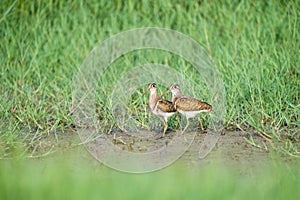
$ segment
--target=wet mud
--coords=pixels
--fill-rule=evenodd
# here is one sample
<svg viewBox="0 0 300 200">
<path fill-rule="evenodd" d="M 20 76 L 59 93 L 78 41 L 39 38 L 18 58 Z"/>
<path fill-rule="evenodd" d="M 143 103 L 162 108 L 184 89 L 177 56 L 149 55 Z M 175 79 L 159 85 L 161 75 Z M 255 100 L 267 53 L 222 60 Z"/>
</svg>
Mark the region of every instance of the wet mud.
<svg viewBox="0 0 300 200">
<path fill-rule="evenodd" d="M 271 142 L 258 134 L 250 132 L 230 130 L 226 130 L 218 138 L 212 149 L 206 155 L 201 157 L 201 148 L 209 132 L 207 131 L 188 132 L 184 134 L 186 139 L 179 138 L 182 144 L 187 146 L 186 151 L 174 162 L 189 168 L 200 167 L 210 164 L 214 164 L 227 166 L 235 168 L 243 173 L 247 173 L 249 170 L 262 167 L 271 162 L 274 154 Z M 37 156 L 41 155 L 49 150 L 54 149 L 49 156 L 53 158 L 57 155 L 72 153 L 72 158 L 78 160 L 88 160 L 94 163 L 102 164 L 95 159 L 95 155 L 102 154 L 104 150 L 98 145 L 102 142 L 108 142 L 121 152 L 138 153 L 142 155 L 156 151 L 171 144 L 174 139 L 181 133 L 173 131 L 168 131 L 165 138 L 160 138 L 160 133 L 156 131 L 153 132 L 145 131 L 140 132 L 140 135 L 129 135 L 123 132 L 116 132 L 105 136 L 106 140 L 102 140 L 103 135 L 94 137 L 90 141 L 79 139 L 76 131 L 66 134 L 66 133 L 54 136 L 47 137 L 40 145 L 41 152 L 34 154 Z M 288 156 L 282 156 L 283 161 L 293 162 L 295 159 Z M 151 163 L 160 162 L 161 158 L 151 157 Z M 250 144 L 249 140 L 254 141 L 257 146 Z M 174 146 L 172 150 L 176 151 L 176 146 Z"/>
</svg>

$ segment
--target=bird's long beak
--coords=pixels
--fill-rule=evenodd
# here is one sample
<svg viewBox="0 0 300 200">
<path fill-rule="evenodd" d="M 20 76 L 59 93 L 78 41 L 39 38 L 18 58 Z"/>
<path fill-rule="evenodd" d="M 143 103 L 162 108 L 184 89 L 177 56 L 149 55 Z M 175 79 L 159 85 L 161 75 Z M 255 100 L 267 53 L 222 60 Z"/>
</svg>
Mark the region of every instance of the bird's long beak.
<svg viewBox="0 0 300 200">
<path fill-rule="evenodd" d="M 149 94 L 149 90 L 148 89 L 141 95 L 143 96 L 147 94 L 148 92 Z"/>
<path fill-rule="evenodd" d="M 170 90 L 168 90 L 164 92 L 161 96 L 162 97 L 163 97 L 172 91 Z"/>
</svg>

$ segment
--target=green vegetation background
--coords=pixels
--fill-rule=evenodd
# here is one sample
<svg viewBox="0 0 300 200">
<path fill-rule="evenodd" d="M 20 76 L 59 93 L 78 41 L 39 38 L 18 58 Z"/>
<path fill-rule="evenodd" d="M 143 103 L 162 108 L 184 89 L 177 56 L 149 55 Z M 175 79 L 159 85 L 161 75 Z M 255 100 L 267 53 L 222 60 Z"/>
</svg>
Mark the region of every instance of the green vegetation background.
<svg viewBox="0 0 300 200">
<path fill-rule="evenodd" d="M 274 141 L 283 143 L 279 148 L 291 155 L 300 156 L 296 147 L 299 139 L 300 87 L 300 5 L 299 1 L 181 1 L 177 0 L 155 1 L 58 1 L 2 0 L 0 8 L 0 158 L 11 157 L 11 152 L 20 147 L 30 151 L 29 145 L 38 141 L 31 139 L 53 133 L 67 131 L 72 128 L 71 105 L 73 80 L 83 61 L 94 47 L 113 35 L 129 29 L 145 27 L 160 27 L 173 29 L 190 36 L 202 44 L 217 65 L 226 87 L 227 105 L 226 128 L 255 129 Z M 24 198 L 45 197 L 48 185 L 39 184 L 44 178 L 30 179 L 34 172 L 30 165 L 14 172 L 9 169 L 15 169 L 14 164 L 1 164 L 1 192 L 6 198 L 19 196 L 10 196 L 18 193 Z M 130 188 L 128 196 L 134 198 L 133 194 L 149 196 L 158 190 L 161 195 L 174 199 L 186 196 L 168 195 L 162 188 L 177 189 L 184 183 L 179 181 L 156 181 L 157 174 L 149 179 L 149 184 L 142 190 Z M 199 187 L 203 187 L 208 190 L 217 190 L 226 183 L 213 178 L 211 188 L 199 180 L 195 181 L 194 177 L 184 178 L 179 176 L 179 180 L 200 183 Z M 105 190 L 115 194 L 118 190 L 125 195 L 126 191 L 119 188 L 126 183 L 126 177 L 120 182 L 113 184 L 111 179 L 105 183 Z M 80 188 L 97 190 L 98 180 L 89 179 L 83 176 L 82 185 L 78 184 L 75 188 L 78 193 Z M 237 192 L 238 183 L 231 176 L 224 192 L 225 196 Z M 270 189 L 272 181 L 264 183 L 269 190 L 266 196 L 270 195 L 279 198 L 278 192 L 282 190 L 279 184 Z M 68 186 L 75 178 L 67 175 L 66 179 L 59 179 L 49 185 L 65 184 L 67 190 L 75 189 Z M 27 184 L 30 191 L 38 184 L 41 192 L 34 196 L 26 196 L 26 188 L 17 188 Z M 296 190 L 294 181 L 283 190 L 287 196 Z M 281 176 L 284 183 L 291 183 L 285 176 Z M 197 185 L 190 184 L 192 190 L 197 190 Z M 167 177 L 175 177 L 179 174 L 167 174 Z M 186 195 L 195 194 L 186 189 Z M 260 184 L 258 180 L 250 189 Z M 80 195 L 75 192 L 74 197 L 79 199 Z M 204 175 L 204 181 L 211 178 Z M 136 176 L 136 181 L 139 182 L 140 177 Z M 57 174 L 64 176 L 63 171 Z M 110 183 L 115 186 L 110 189 Z M 245 187 L 240 192 L 247 191 Z M 49 174 L 55 174 L 54 170 Z"/>
</svg>

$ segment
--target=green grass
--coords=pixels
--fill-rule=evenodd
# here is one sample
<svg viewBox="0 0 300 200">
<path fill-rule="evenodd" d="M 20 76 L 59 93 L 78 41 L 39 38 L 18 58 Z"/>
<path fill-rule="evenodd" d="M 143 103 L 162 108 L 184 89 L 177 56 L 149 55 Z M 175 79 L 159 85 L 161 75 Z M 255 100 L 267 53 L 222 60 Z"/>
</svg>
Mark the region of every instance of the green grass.
<svg viewBox="0 0 300 200">
<path fill-rule="evenodd" d="M 156 172 L 136 175 L 118 172 L 107 168 L 103 166 L 93 167 L 92 163 L 76 159 L 72 160 L 65 157 L 61 159 L 54 159 L 49 161 L 37 160 L 24 161 L 22 160 L 8 160 L 0 162 L 0 199 L 7 199 L 85 199 L 195 199 L 300 199 L 299 184 L 300 173 L 298 165 L 290 166 L 286 166 L 276 161 L 270 163 L 269 165 L 254 169 L 248 166 L 246 173 L 221 165 L 211 164 L 195 169 L 184 167 L 178 162 L 174 165 L 165 169 Z"/>
<path fill-rule="evenodd" d="M 300 199 L 299 187 L 300 173 L 298 165 L 278 163 L 275 161 L 256 170 L 246 166 L 247 174 L 241 173 L 237 169 L 223 165 L 209 164 L 198 169 L 181 166 L 178 162 L 170 167 L 153 173 L 134 175 L 114 171 L 103 166 L 94 167 L 90 162 L 83 162 L 77 158 L 70 162 L 70 158 L 54 159 L 22 159 L 23 157 L 45 155 L 52 150 L 54 143 L 58 143 L 57 151 L 63 151 L 74 144 L 61 145 L 58 140 L 75 128 L 72 116 L 72 99 L 73 85 L 76 75 L 82 64 L 94 47 L 115 34 L 135 28 L 150 27 L 159 27 L 172 29 L 190 36 L 202 45 L 215 62 L 225 85 L 227 111 L 225 128 L 235 128 L 259 132 L 272 140 L 275 150 L 293 156 L 299 157 L 299 145 L 300 109 L 300 54 L 299 50 L 300 36 L 300 1 L 197 1 L 166 0 L 161 2 L 145 1 L 88 1 L 56 1 L 2 0 L 0 8 L 0 199 L 155 199 L 261 199 Z M 132 52 L 123 56 L 111 65 L 99 82 L 96 103 L 100 121 L 106 130 L 115 129 L 117 125 L 112 116 L 110 100 L 118 76 L 130 70 L 135 66 L 150 63 L 158 63 L 172 66 L 191 82 L 191 92 L 197 97 L 209 101 L 210 97 L 204 82 L 193 70 L 192 66 L 184 60 L 168 53 L 154 50 Z M 131 97 L 130 112 L 140 120 L 136 125 L 147 127 L 153 119 L 146 108 L 146 97 L 138 98 L 146 88 L 148 82 Z M 173 118 L 169 126 L 177 127 L 179 123 Z M 53 138 L 53 134 L 57 134 L 54 140 L 48 141 L 49 135 Z M 160 92 L 167 86 L 160 85 Z M 255 141 L 248 140 L 255 145 Z M 156 126 L 161 123 L 157 120 Z"/>
<path fill-rule="evenodd" d="M 73 80 L 81 65 L 94 47 L 115 34 L 132 28 L 151 27 L 170 28 L 190 36 L 201 43 L 216 64 L 225 83 L 227 108 L 226 127 L 253 128 L 277 142 L 283 142 L 283 149 L 293 155 L 299 155 L 297 150 L 290 151 L 289 145 L 293 145 L 298 140 L 300 107 L 300 59 L 299 55 L 300 6 L 298 1 L 224 1 L 220 2 L 208 1 L 198 2 L 165 1 L 158 3 L 143 1 L 130 1 L 126 3 L 122 1 L 91 1 L 87 3 L 83 1 L 12 1 L 6 0 L 1 3 L 0 11 L 0 109 L 1 157 L 9 157 L 15 146 L 27 147 L 28 144 L 39 140 L 34 140 L 48 134 L 67 131 L 74 126 L 71 112 Z M 152 52 L 146 59 L 143 53 L 137 52 L 125 56 L 113 65 L 112 70 L 122 73 L 137 64 L 152 62 L 172 65 L 196 83 L 200 81 L 198 77 L 194 76 L 188 63 L 180 59 L 173 59 L 171 55 Z M 109 116 L 102 121 L 109 126 L 114 126 L 107 101 L 100 98 L 98 102 L 101 115 Z M 117 76 L 104 79 L 102 83 L 109 89 L 103 93 L 110 96 Z M 204 99 L 209 99 L 208 93 L 203 88 Z M 194 91 L 198 90 L 195 83 Z M 126 67 L 120 69 L 121 65 Z"/>
</svg>

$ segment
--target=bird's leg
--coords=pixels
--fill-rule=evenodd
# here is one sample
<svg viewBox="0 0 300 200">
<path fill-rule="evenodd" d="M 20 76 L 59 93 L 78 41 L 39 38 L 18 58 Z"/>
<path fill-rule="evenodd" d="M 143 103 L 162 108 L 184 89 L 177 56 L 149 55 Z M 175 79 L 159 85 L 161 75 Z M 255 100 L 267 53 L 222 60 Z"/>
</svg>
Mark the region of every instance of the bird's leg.
<svg viewBox="0 0 300 200">
<path fill-rule="evenodd" d="M 200 129 L 203 131 L 204 129 L 202 124 L 202 120 L 199 116 L 198 120 L 199 120 Z"/>
<path fill-rule="evenodd" d="M 163 118 L 160 117 L 161 120 L 163 121 L 164 125 L 163 133 L 159 136 L 156 138 L 159 139 L 166 137 L 165 136 L 166 131 L 168 127 L 167 119 Z"/>
<path fill-rule="evenodd" d="M 186 125 L 182 132 L 182 134 L 183 134 L 189 125 L 189 121 L 188 118 L 186 118 L 187 122 L 186 121 Z"/>
<path fill-rule="evenodd" d="M 164 128 L 163 132 L 162 137 L 165 137 L 165 134 L 168 127 L 168 123 L 164 121 Z"/>
</svg>

